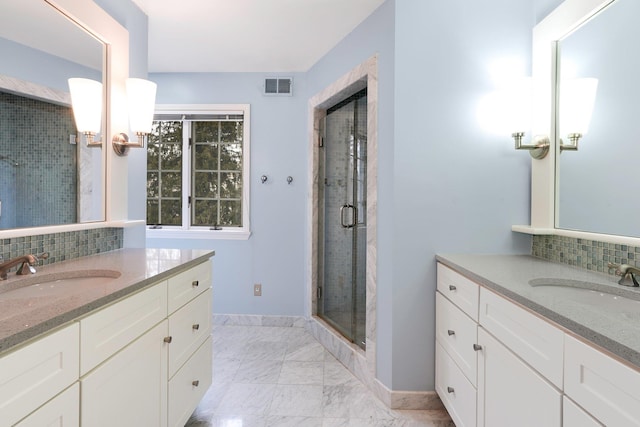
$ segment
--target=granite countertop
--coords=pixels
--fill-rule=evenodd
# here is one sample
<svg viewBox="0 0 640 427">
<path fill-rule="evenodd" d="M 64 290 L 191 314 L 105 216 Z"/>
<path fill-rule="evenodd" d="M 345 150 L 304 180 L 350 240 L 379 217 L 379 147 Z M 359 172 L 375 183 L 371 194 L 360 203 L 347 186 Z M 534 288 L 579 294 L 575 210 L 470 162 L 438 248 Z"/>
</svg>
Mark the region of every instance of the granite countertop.
<svg viewBox="0 0 640 427">
<path fill-rule="evenodd" d="M 618 277 L 584 270 L 562 264 L 555 263 L 526 255 L 489 255 L 448 254 L 436 256 L 438 261 L 476 282 L 520 304 L 580 337 L 640 369 L 640 289 L 621 286 L 617 283 Z M 572 290 L 565 288 L 578 285 L 589 287 L 597 292 L 587 294 L 579 289 L 573 294 Z M 531 283 L 562 285 L 562 289 L 552 289 L 548 286 L 533 287 Z M 633 299 L 621 305 L 618 295 Z"/>
<path fill-rule="evenodd" d="M 8 280 L 0 281 L 0 354 L 10 349 L 59 326 L 79 318 L 88 313 L 138 290 L 188 269 L 212 257 L 215 252 L 202 250 L 154 249 L 121 249 L 38 267 L 36 273 L 23 276 L 10 272 Z M 70 278 L 74 276 L 80 276 L 64 284 L 54 282 L 59 278 Z M 87 276 L 93 276 L 83 282 Z"/>
</svg>

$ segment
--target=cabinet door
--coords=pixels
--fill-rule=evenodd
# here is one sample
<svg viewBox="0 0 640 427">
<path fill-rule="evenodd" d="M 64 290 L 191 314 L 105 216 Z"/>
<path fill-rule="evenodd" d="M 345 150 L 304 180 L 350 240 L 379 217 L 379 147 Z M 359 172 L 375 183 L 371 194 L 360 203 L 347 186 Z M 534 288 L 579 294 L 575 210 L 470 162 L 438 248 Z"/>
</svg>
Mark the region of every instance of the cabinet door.
<svg viewBox="0 0 640 427">
<path fill-rule="evenodd" d="M 494 338 L 480 326 L 478 332 L 479 343 L 481 348 L 478 352 L 478 427 L 542 427 L 561 427 L 562 395 L 552 385 Z"/>
<path fill-rule="evenodd" d="M 166 319 L 126 347 L 86 376 L 81 379 L 81 422 L 82 426 L 127 427 L 152 426 L 166 426 L 167 379 L 167 345 L 164 341 L 168 329 Z"/>
<path fill-rule="evenodd" d="M 79 384 L 77 383 L 53 399 L 16 425 L 16 427 L 79 427 L 79 422 L 80 411 L 79 404 Z"/>
</svg>

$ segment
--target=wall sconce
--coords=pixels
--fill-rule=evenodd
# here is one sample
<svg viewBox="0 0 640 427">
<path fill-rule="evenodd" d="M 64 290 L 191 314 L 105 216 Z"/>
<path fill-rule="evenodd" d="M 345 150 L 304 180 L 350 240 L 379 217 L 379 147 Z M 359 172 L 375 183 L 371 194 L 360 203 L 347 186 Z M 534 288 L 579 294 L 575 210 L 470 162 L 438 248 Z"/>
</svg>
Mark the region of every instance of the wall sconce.
<svg viewBox="0 0 640 427">
<path fill-rule="evenodd" d="M 77 130 L 85 136 L 87 146 L 92 147 L 98 147 L 102 145 L 102 141 L 94 141 L 93 138 L 101 130 L 103 89 L 101 83 L 97 81 L 83 78 L 69 78 L 68 82 L 71 98 L 73 112 Z"/>
<path fill-rule="evenodd" d="M 570 144 L 565 144 L 560 139 L 560 151 L 564 150 L 577 151 L 580 138 L 586 134 L 588 130 L 594 106 L 598 82 L 596 78 L 582 78 L 578 79 L 562 80 L 559 91 L 560 106 L 559 123 L 561 129 L 570 131 L 567 135 Z"/>
<path fill-rule="evenodd" d="M 124 133 L 117 134 L 113 137 L 112 144 L 113 148 L 116 153 L 121 156 L 126 155 L 130 147 L 139 148 L 145 148 L 145 141 L 151 131 L 155 107 L 155 101 L 157 84 L 147 80 L 135 78 L 130 78 L 126 80 L 126 87 L 128 107 L 129 123 L 131 131 L 135 133 L 137 137 L 137 143 L 129 142 L 128 134 Z"/>
<path fill-rule="evenodd" d="M 529 129 L 532 115 L 533 89 L 532 78 L 523 78 L 512 85 L 507 95 L 505 110 L 507 116 L 506 121 L 518 131 L 512 133 L 516 150 L 528 150 L 532 158 L 537 159 L 542 159 L 547 155 L 550 145 L 549 137 L 542 135 L 537 135 L 533 136 L 531 144 L 524 144 L 523 141 L 525 134 L 524 130 Z"/>
</svg>

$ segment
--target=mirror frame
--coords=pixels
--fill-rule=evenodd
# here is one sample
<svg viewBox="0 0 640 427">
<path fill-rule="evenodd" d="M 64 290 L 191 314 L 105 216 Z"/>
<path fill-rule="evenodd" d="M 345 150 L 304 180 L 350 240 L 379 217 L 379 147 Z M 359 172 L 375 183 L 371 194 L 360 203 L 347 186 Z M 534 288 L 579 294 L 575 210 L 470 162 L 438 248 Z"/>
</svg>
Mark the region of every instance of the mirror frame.
<svg viewBox="0 0 640 427">
<path fill-rule="evenodd" d="M 102 148 L 104 159 L 104 201 L 105 217 L 104 221 L 4 230 L 0 230 L 0 238 L 9 238 L 98 228 L 115 227 L 144 224 L 145 220 L 127 221 L 128 208 L 127 203 L 127 157 L 120 158 L 111 148 L 111 135 L 128 131 L 128 122 L 126 102 L 125 81 L 129 74 L 129 32 L 93 1 L 79 2 L 75 0 L 41 0 L 46 4 L 52 7 L 104 43 L 106 52 L 103 64 L 103 81 L 105 93 L 105 121 L 103 125 L 103 144 Z"/>
<path fill-rule="evenodd" d="M 557 108 L 557 62 L 557 43 L 564 37 L 593 17 L 593 16 L 616 0 L 565 0 L 533 29 L 532 64 L 532 78 L 543 87 L 548 87 L 549 90 L 536 93 L 534 103 L 537 107 L 534 113 L 532 134 L 549 135 L 551 147 L 548 156 L 540 160 L 532 159 L 531 170 L 531 225 L 512 225 L 512 231 L 535 235 L 555 235 L 640 246 L 640 238 L 555 228 L 555 219 L 558 213 L 556 203 L 556 176 L 558 152 L 558 138 L 556 126 Z"/>
</svg>

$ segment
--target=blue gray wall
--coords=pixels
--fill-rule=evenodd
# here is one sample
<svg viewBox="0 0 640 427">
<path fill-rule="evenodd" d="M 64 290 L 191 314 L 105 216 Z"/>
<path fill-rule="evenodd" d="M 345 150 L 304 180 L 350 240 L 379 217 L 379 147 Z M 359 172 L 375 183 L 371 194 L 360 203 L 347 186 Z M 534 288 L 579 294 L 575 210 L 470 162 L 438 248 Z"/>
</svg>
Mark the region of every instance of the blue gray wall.
<svg viewBox="0 0 640 427">
<path fill-rule="evenodd" d="M 529 222 L 530 159 L 527 154 L 513 150 L 510 136 L 496 137 L 484 133 L 476 117 L 478 100 L 496 88 L 487 66 L 493 61 L 513 57 L 529 64 L 532 26 L 553 7 L 551 0 L 506 0 L 429 2 L 405 0 L 388 0 L 368 19 L 306 73 L 294 76 L 296 95 L 290 98 L 267 98 L 260 96 L 262 74 L 153 74 L 149 77 L 159 84 L 158 103 L 251 103 L 252 161 L 251 217 L 253 234 L 248 241 L 153 241 L 156 246 L 215 248 L 217 253 L 214 271 L 216 286 L 215 313 L 303 315 L 305 258 L 307 147 L 307 99 L 373 54 L 379 55 L 378 295 L 377 377 L 392 390 L 432 390 L 434 381 L 434 329 L 435 253 L 472 252 L 530 253 L 531 239 L 511 232 L 510 225 Z M 263 298 L 252 297 L 251 284 L 263 283 Z M 272 184 L 258 184 L 261 174 L 268 175 Z M 293 187 L 283 183 L 288 174 L 295 178 Z"/>
<path fill-rule="evenodd" d="M 252 234 L 249 240 L 189 240 L 155 239 L 146 241 L 148 246 L 159 247 L 200 248 L 215 249 L 214 276 L 216 291 L 213 304 L 214 313 L 229 313 L 303 316 L 305 292 L 304 265 L 307 173 L 306 92 L 304 74 L 287 73 L 294 78 L 293 96 L 278 97 L 262 95 L 262 82 L 267 73 L 154 73 L 149 77 L 158 84 L 158 104 L 222 104 L 247 103 L 251 105 L 251 146 L 250 160 L 251 170 L 250 217 Z M 253 283 L 261 283 L 263 287 L 262 297 L 253 297 Z M 261 175 L 269 176 L 266 184 L 259 183 Z M 286 181 L 288 175 L 295 179 L 290 186 Z"/>
</svg>

